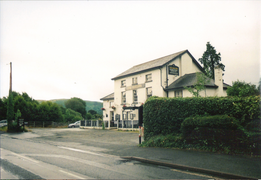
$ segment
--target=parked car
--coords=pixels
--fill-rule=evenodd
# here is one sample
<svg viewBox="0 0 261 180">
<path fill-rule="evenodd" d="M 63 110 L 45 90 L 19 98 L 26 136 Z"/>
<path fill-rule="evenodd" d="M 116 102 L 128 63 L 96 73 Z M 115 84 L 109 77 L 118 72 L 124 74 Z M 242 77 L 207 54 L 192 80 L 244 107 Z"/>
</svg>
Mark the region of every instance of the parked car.
<svg viewBox="0 0 261 180">
<path fill-rule="evenodd" d="M 71 128 L 80 127 L 80 121 L 76 121 L 75 123 L 72 123 L 68 125 L 68 128 Z"/>
<path fill-rule="evenodd" d="M 7 120 L 1 120 L 0 123 L 0 127 L 7 126 Z"/>
</svg>

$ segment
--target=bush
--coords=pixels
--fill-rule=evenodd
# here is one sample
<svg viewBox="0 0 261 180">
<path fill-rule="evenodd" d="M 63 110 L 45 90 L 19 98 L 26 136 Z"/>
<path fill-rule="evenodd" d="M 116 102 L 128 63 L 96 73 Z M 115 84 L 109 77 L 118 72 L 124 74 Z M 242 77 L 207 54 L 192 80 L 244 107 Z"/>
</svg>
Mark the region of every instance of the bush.
<svg viewBox="0 0 261 180">
<path fill-rule="evenodd" d="M 246 130 L 248 131 L 257 132 L 261 132 L 261 120 L 259 119 L 255 119 L 257 120 L 254 120 L 248 123 L 245 127 Z"/>
<path fill-rule="evenodd" d="M 233 117 L 229 117 L 228 115 L 216 115 L 214 116 L 199 116 L 186 118 L 182 123 L 181 125 L 181 129 L 180 129 L 183 136 L 185 137 L 190 134 L 196 128 L 204 127 L 208 128 L 223 129 L 235 130 L 239 128 L 240 127 L 239 123 L 240 122 Z"/>
<path fill-rule="evenodd" d="M 144 128 L 145 136 L 145 140 L 146 140 L 153 136 L 158 135 L 163 135 L 176 133 L 180 133 L 181 123 L 187 118 L 192 116 L 215 115 L 226 114 L 239 120 L 240 125 L 244 126 L 250 122 L 254 119 L 258 119 L 260 115 L 260 96 L 238 97 L 209 97 L 201 98 L 203 97 L 195 98 L 167 98 L 157 97 L 153 96 L 148 99 L 144 105 L 143 114 Z"/>
</svg>

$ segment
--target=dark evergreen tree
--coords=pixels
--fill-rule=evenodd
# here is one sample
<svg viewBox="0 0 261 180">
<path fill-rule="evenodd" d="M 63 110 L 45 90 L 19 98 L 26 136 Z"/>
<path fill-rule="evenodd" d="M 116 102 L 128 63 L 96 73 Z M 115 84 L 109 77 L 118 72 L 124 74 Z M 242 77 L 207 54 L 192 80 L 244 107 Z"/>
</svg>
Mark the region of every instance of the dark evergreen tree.
<svg viewBox="0 0 261 180">
<path fill-rule="evenodd" d="M 215 66 L 219 65 L 224 72 L 225 70 L 225 64 L 224 66 L 221 62 L 220 64 L 221 58 L 221 54 L 216 52 L 215 48 L 208 42 L 207 42 L 206 46 L 206 50 L 203 54 L 202 58 L 199 58 L 199 61 L 202 65 L 203 63 L 203 68 L 206 74 L 209 78 L 214 79 L 214 70 Z"/>
</svg>

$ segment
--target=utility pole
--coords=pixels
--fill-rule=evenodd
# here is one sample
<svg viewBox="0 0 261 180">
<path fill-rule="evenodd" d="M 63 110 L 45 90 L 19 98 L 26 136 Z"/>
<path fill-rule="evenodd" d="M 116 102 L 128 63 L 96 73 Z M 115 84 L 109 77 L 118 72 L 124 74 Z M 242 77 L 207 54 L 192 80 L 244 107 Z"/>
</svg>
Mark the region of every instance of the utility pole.
<svg viewBox="0 0 261 180">
<path fill-rule="evenodd" d="M 12 92 L 12 62 L 10 62 L 10 87 L 9 91 Z"/>
<path fill-rule="evenodd" d="M 10 82 L 9 95 L 7 105 L 7 113 L 8 127 L 8 131 L 11 130 L 12 126 L 11 126 L 13 118 L 14 118 L 14 105 L 13 101 L 12 88 L 12 62 L 10 62 Z"/>
</svg>

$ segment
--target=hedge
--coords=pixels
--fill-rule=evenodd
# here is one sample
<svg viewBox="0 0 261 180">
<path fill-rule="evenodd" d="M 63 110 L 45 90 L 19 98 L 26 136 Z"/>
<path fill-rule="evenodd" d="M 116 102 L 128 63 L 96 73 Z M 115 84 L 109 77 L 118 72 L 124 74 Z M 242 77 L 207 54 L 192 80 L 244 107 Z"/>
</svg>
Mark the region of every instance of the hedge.
<svg viewBox="0 0 261 180">
<path fill-rule="evenodd" d="M 181 130 L 180 128 L 183 137 L 185 137 L 189 135 L 197 128 L 209 128 L 220 129 L 237 130 L 240 126 L 239 121 L 233 117 L 231 117 L 227 115 L 216 115 L 214 116 L 199 116 L 186 118 L 182 123 L 181 126 Z"/>
<path fill-rule="evenodd" d="M 191 116 L 216 115 L 226 114 L 230 116 L 234 117 L 239 120 L 240 125 L 244 126 L 253 120 L 260 118 L 260 96 L 240 97 L 219 97 L 177 98 L 170 98 L 158 97 L 152 96 L 145 102 L 143 110 L 144 131 L 145 135 L 145 140 L 153 136 L 161 134 L 161 135 L 172 134 L 180 133 L 181 123 L 187 118 Z"/>
</svg>

